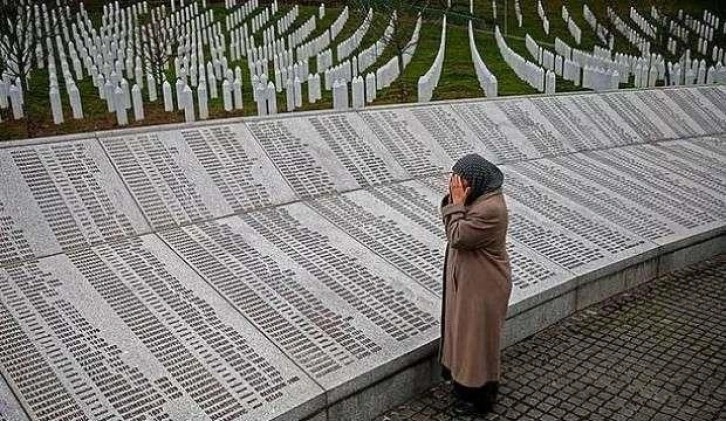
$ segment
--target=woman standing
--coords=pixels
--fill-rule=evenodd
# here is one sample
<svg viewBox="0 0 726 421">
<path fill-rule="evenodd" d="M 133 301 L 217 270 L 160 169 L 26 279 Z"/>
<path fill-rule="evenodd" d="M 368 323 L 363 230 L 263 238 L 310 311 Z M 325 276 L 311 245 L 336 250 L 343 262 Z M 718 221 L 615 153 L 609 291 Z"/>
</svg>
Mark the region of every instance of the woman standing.
<svg viewBox="0 0 726 421">
<path fill-rule="evenodd" d="M 508 223 L 507 207 L 501 189 L 503 174 L 495 165 L 478 155 L 470 154 L 462 158 L 454 165 L 449 184 L 449 194 L 442 200 L 441 209 L 448 243 L 444 271 L 444 287 L 442 313 L 442 331 L 440 356 L 444 377 L 452 380 L 456 402 L 453 410 L 458 414 L 483 413 L 491 411 L 497 395 L 500 372 L 500 338 L 511 292 L 511 271 L 506 246 L 506 234 Z"/>
</svg>

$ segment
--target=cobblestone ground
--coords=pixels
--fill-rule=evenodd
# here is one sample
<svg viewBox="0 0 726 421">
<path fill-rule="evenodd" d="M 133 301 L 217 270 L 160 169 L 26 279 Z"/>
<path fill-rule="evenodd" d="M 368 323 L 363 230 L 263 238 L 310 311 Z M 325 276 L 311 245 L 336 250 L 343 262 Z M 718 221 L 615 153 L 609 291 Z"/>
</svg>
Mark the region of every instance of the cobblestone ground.
<svg viewBox="0 0 726 421">
<path fill-rule="evenodd" d="M 442 383 L 422 395 L 379 417 L 376 421 L 412 420 L 519 420 L 566 421 L 589 420 L 726 421 L 726 255 L 712 259 L 666 276 L 577 313 L 549 328 L 505 350 L 502 363 L 503 374 L 500 398 L 493 412 L 484 418 L 452 417 L 450 409 L 452 402 L 450 385 Z"/>
</svg>

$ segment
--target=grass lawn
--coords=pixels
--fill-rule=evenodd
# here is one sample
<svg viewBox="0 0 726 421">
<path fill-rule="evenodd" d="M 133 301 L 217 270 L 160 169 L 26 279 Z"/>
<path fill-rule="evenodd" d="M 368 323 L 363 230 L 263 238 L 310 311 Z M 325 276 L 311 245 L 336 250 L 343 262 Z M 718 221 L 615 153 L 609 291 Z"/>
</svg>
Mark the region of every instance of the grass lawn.
<svg viewBox="0 0 726 421">
<path fill-rule="evenodd" d="M 545 33 L 534 1 L 522 0 L 523 26 L 518 28 L 513 0 L 497 0 L 497 13 L 495 18 L 491 0 L 474 0 L 473 20 L 476 46 L 486 65 L 499 81 L 499 96 L 533 94 L 538 92 L 519 79 L 503 60 L 496 45 L 493 30 L 496 24 L 506 34 L 509 47 L 528 60 L 534 61 L 525 47 L 524 36 L 529 33 L 541 46 L 554 52 L 555 39 L 559 38 L 572 47 L 590 51 L 594 46 L 602 44 L 583 16 L 583 0 L 543 0 L 543 6 L 550 23 L 550 34 Z M 84 132 L 117 128 L 115 114 L 107 112 L 106 102 L 98 97 L 96 89 L 88 77 L 76 82 L 82 97 L 84 120 L 73 120 L 63 80 L 59 80 L 65 120 L 61 125 L 53 124 L 48 95 L 48 75 L 46 70 L 33 71 L 30 91 L 26 92 L 27 112 L 30 117 L 15 122 L 9 109 L 0 111 L 0 140 Z M 448 17 L 446 48 L 441 78 L 433 94 L 433 101 L 485 96 L 477 80 L 471 57 L 467 27 L 469 16 L 469 0 L 453 0 Z M 441 31 L 440 13 L 429 10 L 421 30 L 419 43 L 409 65 L 391 87 L 379 92 L 374 105 L 417 101 L 417 79 L 431 67 L 439 47 Z M 245 59 L 229 63 L 230 68 L 242 67 L 244 106 L 243 110 L 224 111 L 221 93 L 218 98 L 209 100 L 210 119 L 257 115 Z M 183 111 L 164 112 L 162 98 L 151 104 L 143 88 L 145 103 L 145 120 L 134 121 L 132 109 L 128 111 L 130 126 L 184 122 Z M 695 17 L 701 17 L 704 9 L 714 11 L 725 20 L 726 15 L 716 1 L 692 0 L 688 2 L 657 1 L 660 11 L 674 18 L 680 8 Z M 587 2 L 600 24 L 607 25 L 607 6 L 613 7 L 619 17 L 635 27 L 629 16 L 630 0 L 611 0 L 607 2 Z M 372 44 L 381 37 L 391 16 L 378 12 L 355 54 Z M 337 61 L 335 46 L 352 35 L 363 21 L 364 12 L 351 10 L 350 17 L 330 47 Z M 327 30 L 342 11 L 342 2 L 327 2 L 325 18 L 317 21 L 316 29 L 308 39 L 312 39 Z M 323 90 L 323 98 L 314 104 L 307 103 L 307 83 L 303 87 L 303 110 L 332 109 L 332 92 Z M 415 10 L 399 12 L 400 32 L 405 39 L 410 39 L 416 20 Z M 560 14 L 563 3 L 582 32 L 582 43 L 577 45 Z M 318 6 L 303 2 L 298 18 L 285 34 L 290 33 L 318 12 Z M 615 32 L 615 51 L 634 54 L 638 51 L 619 32 Z M 388 46 L 381 57 L 365 72 L 372 72 L 395 56 L 394 48 Z M 278 13 L 271 17 L 268 27 L 290 11 L 293 3 L 281 2 Z M 210 2 L 216 20 L 223 22 L 227 12 L 222 3 Z M 558 77 L 556 86 L 558 92 L 580 90 L 570 82 Z M 650 5 L 640 1 L 637 7 L 640 14 L 654 23 L 650 16 Z M 286 111 L 286 95 L 284 91 L 277 95 L 278 112 Z M 654 44 L 651 51 L 664 54 L 669 61 L 677 59 Z M 714 38 L 719 45 L 726 46 L 726 36 L 719 31 Z M 702 58 L 695 51 L 696 37 L 690 36 L 692 57 Z M 93 21 L 98 23 L 100 14 L 89 7 Z M 175 78 L 172 69 L 166 74 L 171 84 Z M 261 31 L 254 37 L 258 46 L 262 42 Z M 317 68 L 313 57 L 310 61 L 311 73 Z M 270 63 L 270 79 L 275 82 Z M 102 2 L 93 0 L 95 7 Z M 505 20 L 505 3 L 508 14 Z"/>
</svg>

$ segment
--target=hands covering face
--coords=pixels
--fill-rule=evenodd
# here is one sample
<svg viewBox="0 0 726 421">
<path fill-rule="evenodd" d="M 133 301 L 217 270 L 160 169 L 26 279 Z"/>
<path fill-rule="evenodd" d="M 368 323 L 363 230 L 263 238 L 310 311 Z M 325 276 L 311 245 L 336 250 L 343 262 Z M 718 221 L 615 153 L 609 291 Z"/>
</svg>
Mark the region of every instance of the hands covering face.
<svg viewBox="0 0 726 421">
<path fill-rule="evenodd" d="M 459 205 L 463 205 L 471 192 L 471 188 L 468 186 L 468 182 L 458 175 L 456 174 L 452 174 L 449 181 L 449 189 L 451 201 L 454 204 Z"/>
</svg>

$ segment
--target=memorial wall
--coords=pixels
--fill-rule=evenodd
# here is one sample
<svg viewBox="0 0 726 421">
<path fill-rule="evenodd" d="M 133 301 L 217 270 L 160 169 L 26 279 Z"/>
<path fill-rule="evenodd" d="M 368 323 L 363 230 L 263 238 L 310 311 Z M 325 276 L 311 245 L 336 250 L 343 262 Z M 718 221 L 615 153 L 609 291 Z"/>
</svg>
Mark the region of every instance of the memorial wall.
<svg viewBox="0 0 726 421">
<path fill-rule="evenodd" d="M 437 339 L 445 236 L 438 211 L 453 161 L 474 151 L 500 165 L 505 175 L 504 189 L 510 211 L 508 246 L 515 272 L 512 305 L 573 279 L 703 233 L 722 232 L 726 216 L 726 87 L 699 87 L 446 103 L 422 106 L 373 108 L 360 112 L 308 114 L 169 129 L 91 134 L 86 138 L 0 145 L 0 420 L 59 420 L 256 420 L 305 418 L 405 367 L 432 350 Z"/>
</svg>

